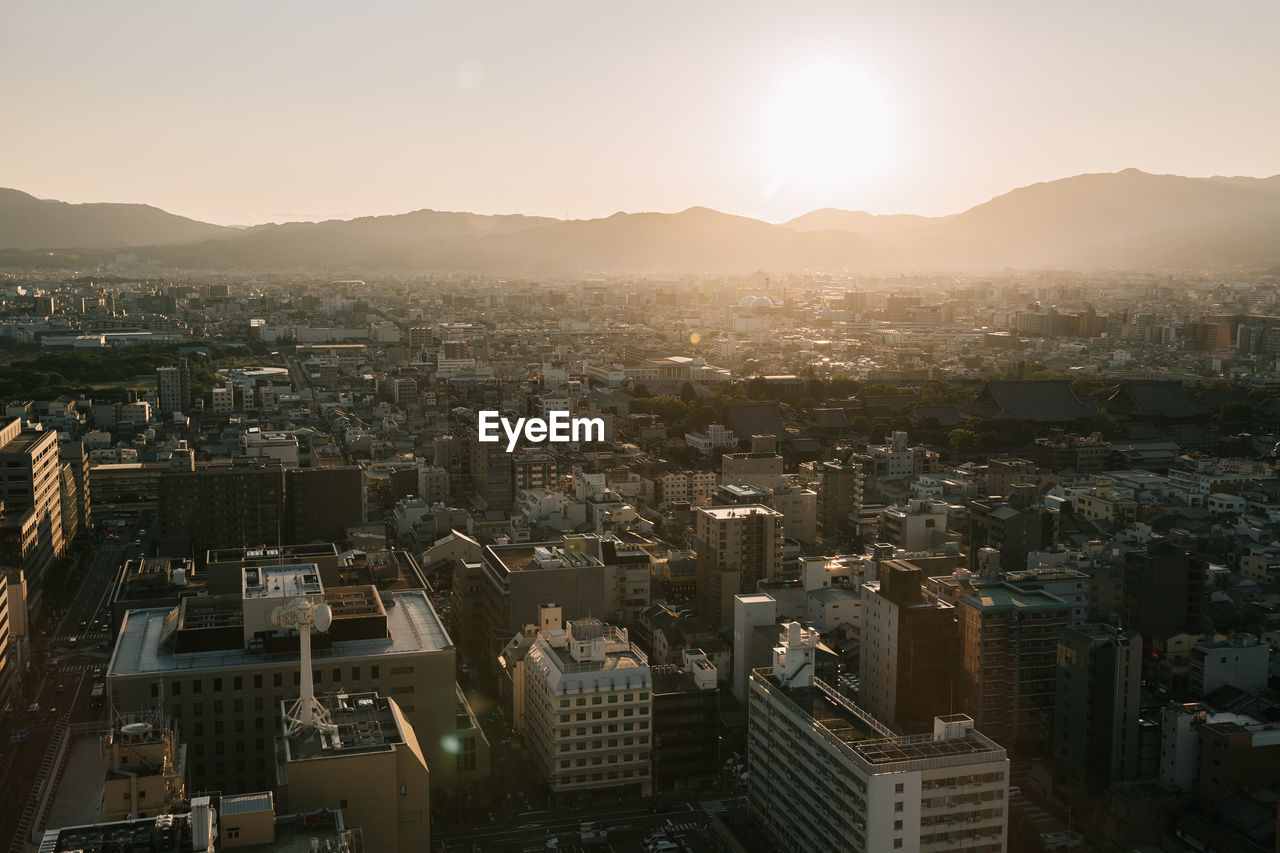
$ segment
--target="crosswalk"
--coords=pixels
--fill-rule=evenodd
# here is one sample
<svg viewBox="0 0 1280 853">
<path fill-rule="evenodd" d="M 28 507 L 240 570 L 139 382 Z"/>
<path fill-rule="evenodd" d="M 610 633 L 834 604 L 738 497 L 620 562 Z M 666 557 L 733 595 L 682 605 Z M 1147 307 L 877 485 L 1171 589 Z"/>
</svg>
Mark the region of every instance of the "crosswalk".
<svg viewBox="0 0 1280 853">
<path fill-rule="evenodd" d="M 731 801 L 721 800 L 714 800 L 701 803 L 701 807 L 702 811 L 708 814 L 714 814 L 726 812 L 732 807 Z"/>
<path fill-rule="evenodd" d="M 56 635 L 53 639 L 54 645 L 69 645 L 73 639 L 79 644 L 94 644 L 106 641 L 109 636 L 109 632 L 105 630 L 96 630 L 98 631 L 76 632 L 67 632 Z"/>
<path fill-rule="evenodd" d="M 700 824 L 695 821 L 674 822 L 670 820 L 666 820 L 666 828 L 668 832 L 676 833 L 697 831 L 701 828 Z"/>
<path fill-rule="evenodd" d="M 102 664 L 86 663 L 66 663 L 57 665 L 57 674 L 71 674 L 89 671 Z"/>
</svg>

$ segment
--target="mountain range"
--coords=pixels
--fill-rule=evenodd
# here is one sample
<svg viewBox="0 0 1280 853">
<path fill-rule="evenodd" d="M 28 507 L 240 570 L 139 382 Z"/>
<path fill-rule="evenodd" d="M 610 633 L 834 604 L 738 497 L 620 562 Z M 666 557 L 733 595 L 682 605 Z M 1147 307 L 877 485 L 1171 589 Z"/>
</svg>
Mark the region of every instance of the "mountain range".
<svg viewBox="0 0 1280 853">
<path fill-rule="evenodd" d="M 295 222 L 234 229 L 180 217 L 143 204 L 66 204 L 0 188 L 0 251 L 0 262 L 20 263 L 69 253 L 82 262 L 110 260 L 123 249 L 141 261 L 181 268 L 484 271 L 508 273 L 643 273 L 925 269 L 1036 269 L 1267 268 L 1280 264 L 1280 176 L 1194 178 L 1129 171 L 1087 174 L 1021 187 L 956 215 L 937 218 L 823 209 L 778 225 L 695 206 L 679 213 L 619 213 L 600 219 L 583 220 L 422 210 L 404 214 L 318 222 Z"/>
</svg>

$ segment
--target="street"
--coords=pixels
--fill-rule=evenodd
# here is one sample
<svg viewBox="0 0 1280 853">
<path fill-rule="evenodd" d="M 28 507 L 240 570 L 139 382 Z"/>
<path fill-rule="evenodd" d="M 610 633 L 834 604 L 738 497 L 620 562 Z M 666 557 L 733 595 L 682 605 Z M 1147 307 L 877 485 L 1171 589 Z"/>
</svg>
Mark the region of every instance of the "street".
<svg viewBox="0 0 1280 853">
<path fill-rule="evenodd" d="M 67 570 L 73 578 L 66 591 L 50 602 L 46 615 L 32 624 L 30 669 L 22 679 L 12 713 L 4 721 L 5 736 L 0 746 L 0 845 L 16 838 L 24 812 L 33 812 L 42 766 L 47 766 L 56 748 L 55 733 L 68 725 L 102 719 L 109 713 L 106 707 L 91 707 L 90 698 L 94 681 L 102 681 L 111 650 L 109 607 L 112 587 L 122 560 L 137 558 L 149 545 L 145 541 L 135 545 L 137 523 L 119 525 L 119 539 L 90 539 L 89 550 L 72 559 Z"/>
</svg>

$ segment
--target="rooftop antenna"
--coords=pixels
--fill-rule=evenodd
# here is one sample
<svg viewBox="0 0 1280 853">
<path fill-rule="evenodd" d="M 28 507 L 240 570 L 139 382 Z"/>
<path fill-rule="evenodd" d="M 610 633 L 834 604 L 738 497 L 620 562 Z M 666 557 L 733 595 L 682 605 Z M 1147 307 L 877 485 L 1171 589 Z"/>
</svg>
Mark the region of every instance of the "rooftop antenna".
<svg viewBox="0 0 1280 853">
<path fill-rule="evenodd" d="M 287 604 L 273 609 L 271 617 L 272 624 L 278 627 L 296 627 L 299 633 L 301 663 L 300 696 L 285 716 L 285 733 L 287 737 L 310 730 L 326 733 L 335 732 L 336 728 L 323 706 L 317 701 L 314 693 L 310 633 L 312 625 L 322 633 L 328 631 L 332 621 L 332 611 L 327 603 L 314 601 L 303 598 L 296 598 Z"/>
</svg>

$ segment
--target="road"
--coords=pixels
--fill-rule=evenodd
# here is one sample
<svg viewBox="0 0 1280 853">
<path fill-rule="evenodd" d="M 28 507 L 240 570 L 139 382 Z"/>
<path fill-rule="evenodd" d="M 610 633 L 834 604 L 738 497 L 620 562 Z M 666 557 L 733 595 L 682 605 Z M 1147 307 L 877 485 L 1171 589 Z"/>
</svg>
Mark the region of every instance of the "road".
<svg viewBox="0 0 1280 853">
<path fill-rule="evenodd" d="M 148 540 L 133 544 L 138 537 L 135 524 L 121 526 L 119 539 L 96 539 L 69 571 L 78 572 L 78 582 L 70 586 L 73 591 L 52 608 L 53 614 L 32 627 L 31 649 L 32 668 L 10 718 L 4 721 L 0 758 L 0 852 L 15 837 L 24 809 L 33 804 L 35 786 L 42 765 L 56 747 L 53 737 L 59 721 L 71 724 L 104 718 L 107 708 L 91 708 L 89 700 L 93 682 L 102 678 L 94 670 L 104 671 L 111 652 L 109 600 L 114 579 L 123 560 L 138 557 L 150 544 Z M 9 743 L 9 732 L 26 731 L 27 742 Z"/>
<path fill-rule="evenodd" d="M 449 853 L 461 853 L 473 851 L 518 851 L 543 848 L 550 836 L 560 839 L 559 849 L 566 850 L 581 846 L 601 850 L 643 850 L 643 839 L 656 832 L 664 832 L 669 839 L 678 838 L 687 850 L 715 849 L 707 842 L 712 814 L 722 814 L 743 804 L 741 799 L 725 798 L 670 805 L 655 812 L 646 804 L 624 805 L 608 804 L 567 814 L 552 814 L 544 810 L 515 815 L 507 821 L 492 826 L 432 833 L 432 847 Z M 606 837 L 592 845 L 572 842 L 585 822 L 605 832 Z"/>
</svg>

